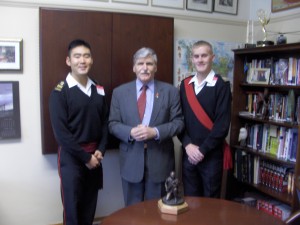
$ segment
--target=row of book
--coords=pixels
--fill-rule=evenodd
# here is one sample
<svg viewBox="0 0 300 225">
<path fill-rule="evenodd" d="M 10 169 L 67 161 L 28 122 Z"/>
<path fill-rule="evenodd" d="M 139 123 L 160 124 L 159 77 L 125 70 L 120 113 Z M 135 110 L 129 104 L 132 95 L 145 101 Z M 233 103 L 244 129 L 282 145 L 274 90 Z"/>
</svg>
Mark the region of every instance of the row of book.
<svg viewBox="0 0 300 225">
<path fill-rule="evenodd" d="M 296 122 L 300 125 L 300 95 L 296 99 L 292 89 L 288 95 L 284 95 L 280 93 L 271 93 L 267 96 L 261 92 L 248 92 L 246 95 L 246 110 L 253 116 L 261 116 L 265 115 L 264 119 L 287 122 Z"/>
<path fill-rule="evenodd" d="M 251 193 L 247 192 L 243 198 L 239 198 L 233 199 L 236 201 L 242 204 L 248 205 L 248 206 L 257 208 L 257 209 L 267 213 L 274 216 L 275 217 L 284 221 L 291 215 L 291 207 L 288 205 L 273 199 L 267 197 L 257 193 Z"/>
<path fill-rule="evenodd" d="M 269 161 L 261 159 L 259 156 L 247 153 L 247 152 L 237 149 L 235 152 L 235 157 L 234 174 L 238 181 L 245 182 L 251 184 L 255 184 L 255 185 L 259 184 L 280 193 L 286 192 L 289 194 L 293 194 L 294 180 L 294 169 L 290 167 L 279 165 Z"/>
<path fill-rule="evenodd" d="M 257 209 L 263 211 L 280 219 L 284 221 L 291 215 L 291 207 L 278 201 L 272 200 L 258 200 L 257 203 Z"/>
<path fill-rule="evenodd" d="M 259 60 L 260 59 L 254 59 L 250 62 L 246 62 L 246 68 L 245 70 L 252 68 L 269 68 L 270 70 L 270 77 L 269 82 L 270 84 L 283 85 L 300 85 L 300 59 L 298 58 L 293 57 L 283 58 L 275 58 L 273 57 L 271 58 Z"/>
<path fill-rule="evenodd" d="M 252 150 L 270 154 L 280 159 L 285 160 L 296 162 L 297 149 L 298 143 L 298 128 L 290 128 L 268 124 L 250 124 L 246 123 L 245 127 L 247 131 L 246 146 Z"/>
</svg>

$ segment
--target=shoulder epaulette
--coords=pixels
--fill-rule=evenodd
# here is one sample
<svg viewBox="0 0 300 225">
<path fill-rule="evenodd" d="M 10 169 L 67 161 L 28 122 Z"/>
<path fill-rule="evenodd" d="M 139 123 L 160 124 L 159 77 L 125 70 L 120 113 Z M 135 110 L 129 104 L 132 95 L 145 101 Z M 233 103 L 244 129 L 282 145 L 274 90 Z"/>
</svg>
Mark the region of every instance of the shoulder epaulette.
<svg viewBox="0 0 300 225">
<path fill-rule="evenodd" d="M 57 91 L 61 91 L 63 87 L 64 83 L 64 81 L 61 81 L 56 85 L 55 90 Z"/>
</svg>

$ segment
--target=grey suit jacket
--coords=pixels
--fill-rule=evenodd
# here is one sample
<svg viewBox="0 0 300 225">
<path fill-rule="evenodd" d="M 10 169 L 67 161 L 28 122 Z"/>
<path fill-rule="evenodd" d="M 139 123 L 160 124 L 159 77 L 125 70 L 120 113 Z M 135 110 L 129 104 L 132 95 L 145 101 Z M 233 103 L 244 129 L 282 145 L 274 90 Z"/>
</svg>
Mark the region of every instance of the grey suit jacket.
<svg viewBox="0 0 300 225">
<path fill-rule="evenodd" d="M 152 113 L 149 126 L 158 128 L 160 136 L 160 140 L 147 140 L 147 157 L 149 169 L 149 178 L 154 182 L 163 182 L 169 175 L 175 166 L 173 137 L 180 133 L 184 127 L 183 117 L 180 103 L 179 90 L 169 84 L 155 80 L 154 83 L 154 100 Z M 109 129 L 111 133 L 120 140 L 120 168 L 122 178 L 130 182 L 139 182 L 143 179 L 144 173 L 144 142 L 133 141 L 129 141 L 130 133 L 131 129 L 141 123 L 140 122 L 137 105 L 136 82 L 135 80 L 122 85 L 114 89 L 112 96 L 109 120 Z"/>
</svg>

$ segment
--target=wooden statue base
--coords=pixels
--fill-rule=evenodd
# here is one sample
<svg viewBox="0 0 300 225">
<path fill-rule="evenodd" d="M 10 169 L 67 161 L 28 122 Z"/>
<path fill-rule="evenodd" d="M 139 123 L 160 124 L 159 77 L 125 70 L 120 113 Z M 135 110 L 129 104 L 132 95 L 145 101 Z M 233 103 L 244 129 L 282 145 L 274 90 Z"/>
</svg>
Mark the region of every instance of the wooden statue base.
<svg viewBox="0 0 300 225">
<path fill-rule="evenodd" d="M 162 202 L 162 200 L 161 198 L 158 202 L 158 206 L 161 212 L 164 213 L 168 214 L 177 215 L 188 210 L 188 204 L 185 202 L 179 205 L 167 205 Z"/>
</svg>

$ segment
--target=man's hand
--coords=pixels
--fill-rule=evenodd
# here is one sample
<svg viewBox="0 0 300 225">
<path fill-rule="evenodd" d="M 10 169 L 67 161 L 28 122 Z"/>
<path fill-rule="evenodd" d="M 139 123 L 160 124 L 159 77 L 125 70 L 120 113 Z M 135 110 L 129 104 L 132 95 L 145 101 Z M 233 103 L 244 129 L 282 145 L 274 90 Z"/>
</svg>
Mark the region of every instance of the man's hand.
<svg viewBox="0 0 300 225">
<path fill-rule="evenodd" d="M 137 141 L 144 141 L 152 139 L 156 137 L 157 135 L 156 130 L 154 128 L 150 127 L 141 124 L 136 127 L 132 128 L 131 133 L 130 132 L 131 137 Z"/>
<path fill-rule="evenodd" d="M 95 155 L 91 155 L 91 158 L 89 162 L 87 164 L 86 162 L 86 166 L 90 169 L 94 169 L 97 168 L 100 164 L 100 163 L 96 157 Z"/>
<path fill-rule="evenodd" d="M 204 155 L 200 152 L 199 147 L 193 144 L 189 144 L 185 147 L 186 153 L 187 153 L 189 162 L 194 165 L 198 164 L 198 163 L 204 159 Z"/>
<path fill-rule="evenodd" d="M 96 150 L 94 154 L 94 156 L 98 159 L 99 163 L 100 163 L 103 158 L 102 152 L 100 150 Z"/>
</svg>

